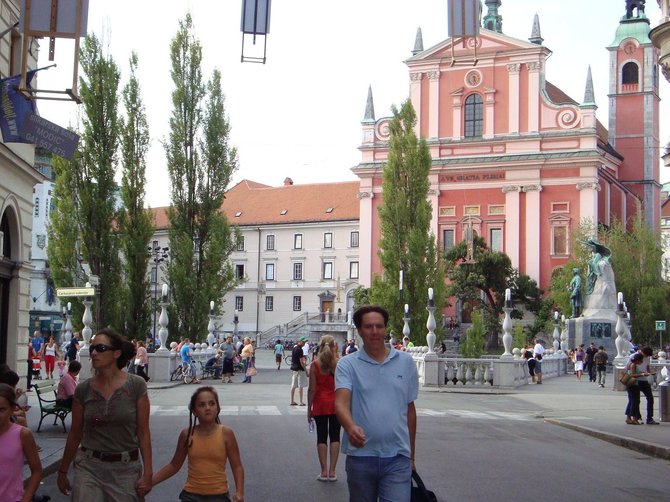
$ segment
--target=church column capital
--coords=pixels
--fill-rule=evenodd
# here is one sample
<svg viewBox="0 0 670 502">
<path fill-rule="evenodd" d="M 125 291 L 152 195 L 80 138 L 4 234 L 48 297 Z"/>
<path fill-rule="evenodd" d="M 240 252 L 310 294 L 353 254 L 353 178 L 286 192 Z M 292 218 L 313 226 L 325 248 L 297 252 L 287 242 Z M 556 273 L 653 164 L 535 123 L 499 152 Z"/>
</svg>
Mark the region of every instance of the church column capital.
<svg viewBox="0 0 670 502">
<path fill-rule="evenodd" d="M 422 72 L 413 72 L 411 73 L 410 74 L 410 80 L 414 82 L 422 80 L 423 74 Z"/>
<path fill-rule="evenodd" d="M 535 192 L 533 191 L 541 192 L 543 188 L 542 185 L 538 184 L 534 184 L 532 185 L 525 185 L 522 187 L 522 191 L 525 192 Z"/>
<path fill-rule="evenodd" d="M 529 71 L 537 72 L 541 70 L 542 70 L 542 62 L 538 61 L 534 61 L 536 62 L 530 62 L 526 63 L 526 65 Z"/>
<path fill-rule="evenodd" d="M 360 200 L 366 198 L 374 199 L 374 195 L 370 190 L 370 192 L 363 191 L 357 193 L 357 198 Z"/>
<path fill-rule="evenodd" d="M 521 63 L 510 63 L 512 64 L 507 64 L 507 69 L 510 74 L 517 74 L 520 72 L 521 68 Z"/>
<path fill-rule="evenodd" d="M 579 191 L 586 190 L 584 189 L 589 189 L 597 191 L 601 190 L 599 183 L 595 182 L 579 182 L 581 183 L 577 183 L 576 188 Z"/>
<path fill-rule="evenodd" d="M 441 193 L 439 189 L 435 188 L 432 188 L 428 190 L 427 194 L 431 196 L 435 196 L 439 197 L 440 193 Z"/>
<path fill-rule="evenodd" d="M 520 192 L 521 190 L 521 186 L 515 185 L 507 185 L 502 187 L 502 192 L 506 194 L 509 193 L 516 192 Z"/>
<path fill-rule="evenodd" d="M 439 80 L 441 72 L 439 71 L 441 70 L 432 70 L 426 73 L 430 81 L 431 80 L 432 81 Z"/>
</svg>

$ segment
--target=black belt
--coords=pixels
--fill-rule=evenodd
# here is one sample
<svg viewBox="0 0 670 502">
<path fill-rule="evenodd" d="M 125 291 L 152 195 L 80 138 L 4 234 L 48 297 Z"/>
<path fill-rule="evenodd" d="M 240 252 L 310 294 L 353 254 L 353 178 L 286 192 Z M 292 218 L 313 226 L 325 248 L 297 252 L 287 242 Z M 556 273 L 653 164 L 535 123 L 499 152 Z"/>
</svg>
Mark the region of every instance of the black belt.
<svg viewBox="0 0 670 502">
<path fill-rule="evenodd" d="M 131 451 L 125 452 L 102 452 L 88 449 L 84 447 L 81 447 L 81 450 L 86 453 L 87 456 L 95 458 L 105 462 L 136 461 L 139 457 L 139 450 L 137 449 Z"/>
</svg>

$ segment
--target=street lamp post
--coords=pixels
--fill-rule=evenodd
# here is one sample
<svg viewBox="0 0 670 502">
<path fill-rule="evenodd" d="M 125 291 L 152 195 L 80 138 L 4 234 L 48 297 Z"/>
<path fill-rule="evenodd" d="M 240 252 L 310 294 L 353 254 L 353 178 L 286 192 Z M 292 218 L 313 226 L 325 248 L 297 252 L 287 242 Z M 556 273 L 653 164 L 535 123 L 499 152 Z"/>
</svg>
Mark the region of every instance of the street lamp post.
<svg viewBox="0 0 670 502">
<path fill-rule="evenodd" d="M 153 246 L 148 247 L 148 253 L 151 261 L 153 262 L 152 269 L 153 299 L 152 307 L 153 313 L 153 326 L 152 343 L 155 343 L 156 337 L 157 306 L 158 276 L 158 268 L 159 264 L 167 260 L 169 249 L 168 247 L 160 247 L 156 241 Z"/>
<path fill-rule="evenodd" d="M 238 327 L 239 319 L 238 314 L 239 312 L 236 308 L 234 311 L 234 322 L 233 320 L 234 326 L 234 330 L 233 332 L 235 340 L 237 341 L 238 333 Z"/>
</svg>

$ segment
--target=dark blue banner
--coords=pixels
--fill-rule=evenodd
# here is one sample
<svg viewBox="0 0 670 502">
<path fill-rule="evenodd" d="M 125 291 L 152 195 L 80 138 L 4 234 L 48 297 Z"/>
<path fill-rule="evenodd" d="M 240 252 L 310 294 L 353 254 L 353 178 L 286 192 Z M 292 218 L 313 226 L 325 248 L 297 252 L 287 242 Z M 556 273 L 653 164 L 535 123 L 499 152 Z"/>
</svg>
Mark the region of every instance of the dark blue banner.
<svg viewBox="0 0 670 502">
<path fill-rule="evenodd" d="M 20 134 L 24 122 L 28 116 L 37 112 L 36 104 L 34 100 L 28 99 L 17 90 L 21 79 L 21 75 L 15 75 L 1 80 L 0 93 L 1 104 L 0 109 L 0 130 L 5 143 L 31 143 L 32 141 L 22 138 Z M 30 89 L 30 84 L 34 75 L 37 70 L 32 70 L 27 72 L 26 77 L 26 87 Z"/>
</svg>

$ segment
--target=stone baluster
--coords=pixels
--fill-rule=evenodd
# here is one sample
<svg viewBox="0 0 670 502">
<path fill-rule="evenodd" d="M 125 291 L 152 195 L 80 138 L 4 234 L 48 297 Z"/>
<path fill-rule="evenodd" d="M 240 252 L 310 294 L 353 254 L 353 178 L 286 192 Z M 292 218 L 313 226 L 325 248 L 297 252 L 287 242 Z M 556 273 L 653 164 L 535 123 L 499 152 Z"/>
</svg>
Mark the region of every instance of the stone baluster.
<svg viewBox="0 0 670 502">
<path fill-rule="evenodd" d="M 512 335 L 512 330 L 513 326 L 510 314 L 512 310 L 511 291 L 508 287 L 505 291 L 505 301 L 503 310 L 505 315 L 502 326 L 504 334 L 502 338 L 503 338 L 504 353 L 501 355 L 501 359 L 511 359 L 514 357 L 511 351 L 511 346 L 513 338 Z"/>
<path fill-rule="evenodd" d="M 562 316 L 562 328 L 560 340 L 561 341 L 559 353 L 563 356 L 567 357 L 567 353 L 564 349 L 567 347 L 568 339 L 568 327 L 569 321 L 565 319 L 565 316 Z"/>
<path fill-rule="evenodd" d="M 553 344 L 552 342 L 554 351 L 554 355 L 558 354 L 560 344 L 559 340 L 560 336 L 559 325 L 559 315 L 558 311 L 555 311 L 554 316 Z"/>
<path fill-rule="evenodd" d="M 434 331 L 436 327 L 436 323 L 434 315 L 435 307 L 434 302 L 433 291 L 433 287 L 428 289 L 429 300 L 427 308 L 428 312 L 428 317 L 426 325 L 428 332 L 426 336 L 426 340 L 428 345 L 428 350 L 427 354 L 433 355 L 436 354 L 434 348 L 436 337 Z"/>
<path fill-rule="evenodd" d="M 454 376 L 454 367 L 455 363 L 449 361 L 445 364 L 447 364 L 446 375 L 446 383 L 449 384 L 453 384 Z"/>
<path fill-rule="evenodd" d="M 88 348 L 90 340 L 92 333 L 91 325 L 92 321 L 92 314 L 91 307 L 93 303 L 91 297 L 85 297 L 83 302 L 85 309 L 82 318 L 82 322 L 84 326 L 81 333 L 83 338 L 81 349 L 89 350 Z"/>
<path fill-rule="evenodd" d="M 625 353 L 628 347 L 628 343 L 625 337 L 625 324 L 624 319 L 625 313 L 623 307 L 623 296 L 620 291 L 618 294 L 618 306 L 616 312 L 617 316 L 618 316 L 616 324 L 615 331 L 617 333 L 617 337 L 615 341 L 615 345 L 617 350 L 617 355 L 614 360 L 614 365 L 621 366 L 625 365 L 628 359 L 626 353 Z"/>
<path fill-rule="evenodd" d="M 405 303 L 404 310 L 404 315 L 403 320 L 404 324 L 402 332 L 403 334 L 403 340 L 405 336 L 409 338 L 410 332 L 410 328 L 409 321 L 410 323 L 409 305 Z"/>
<path fill-rule="evenodd" d="M 159 331 L 160 347 L 156 352 L 163 352 L 161 351 L 169 352 L 166 346 L 168 335 L 168 316 L 167 312 L 168 300 L 168 288 L 167 284 L 163 284 L 162 291 L 161 313 L 159 317 L 158 323 L 160 327 Z"/>
<path fill-rule="evenodd" d="M 71 306 L 71 302 L 68 302 L 65 311 L 66 322 L 65 325 L 65 341 L 68 342 L 72 339 L 72 325 L 71 321 L 72 315 Z"/>
<path fill-rule="evenodd" d="M 216 338 L 214 334 L 215 327 L 214 320 L 214 301 L 210 301 L 209 321 L 207 328 L 208 332 L 207 341 L 208 345 L 208 349 L 212 349 Z"/>
</svg>

